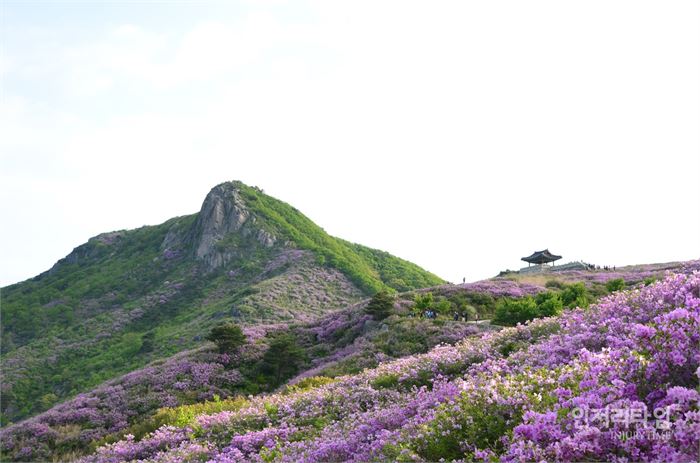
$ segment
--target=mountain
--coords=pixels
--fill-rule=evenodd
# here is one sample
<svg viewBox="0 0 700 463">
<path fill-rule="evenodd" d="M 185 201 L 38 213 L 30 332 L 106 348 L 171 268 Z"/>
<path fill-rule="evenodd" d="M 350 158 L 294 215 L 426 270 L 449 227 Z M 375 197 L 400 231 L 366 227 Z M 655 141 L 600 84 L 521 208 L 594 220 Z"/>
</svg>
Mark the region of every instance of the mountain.
<svg viewBox="0 0 700 463">
<path fill-rule="evenodd" d="M 2 288 L 2 422 L 15 421 L 47 409 L 54 404 L 105 381 L 153 361 L 202 344 L 211 327 L 225 318 L 245 325 L 308 320 L 350 305 L 384 288 L 402 291 L 443 283 L 441 279 L 411 263 L 383 252 L 334 238 L 293 207 L 241 182 L 226 182 L 211 189 L 197 214 L 174 218 L 160 225 L 100 234 L 77 248 L 47 271 L 29 280 Z"/>
</svg>

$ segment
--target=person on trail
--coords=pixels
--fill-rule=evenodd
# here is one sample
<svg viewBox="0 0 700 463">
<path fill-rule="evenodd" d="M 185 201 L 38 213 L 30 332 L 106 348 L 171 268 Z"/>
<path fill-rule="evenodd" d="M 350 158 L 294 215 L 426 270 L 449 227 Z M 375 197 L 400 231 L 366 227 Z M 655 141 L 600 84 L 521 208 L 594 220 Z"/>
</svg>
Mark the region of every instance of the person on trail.
<svg viewBox="0 0 700 463">
<path fill-rule="evenodd" d="M 455 321 L 459 321 L 460 317 L 460 314 L 459 313 L 455 311 L 453 315 L 454 322 Z"/>
</svg>

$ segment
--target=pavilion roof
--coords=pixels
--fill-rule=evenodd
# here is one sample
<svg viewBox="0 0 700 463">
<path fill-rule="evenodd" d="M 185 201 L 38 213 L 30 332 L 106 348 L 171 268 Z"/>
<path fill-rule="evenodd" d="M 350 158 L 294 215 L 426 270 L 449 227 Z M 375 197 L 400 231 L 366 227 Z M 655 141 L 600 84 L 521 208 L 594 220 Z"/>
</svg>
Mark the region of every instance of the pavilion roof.
<svg viewBox="0 0 700 463">
<path fill-rule="evenodd" d="M 525 261 L 529 263 L 540 264 L 551 262 L 561 259 L 563 257 L 550 253 L 548 249 L 541 251 L 536 251 L 531 255 L 527 257 L 523 257 L 521 260 Z"/>
</svg>

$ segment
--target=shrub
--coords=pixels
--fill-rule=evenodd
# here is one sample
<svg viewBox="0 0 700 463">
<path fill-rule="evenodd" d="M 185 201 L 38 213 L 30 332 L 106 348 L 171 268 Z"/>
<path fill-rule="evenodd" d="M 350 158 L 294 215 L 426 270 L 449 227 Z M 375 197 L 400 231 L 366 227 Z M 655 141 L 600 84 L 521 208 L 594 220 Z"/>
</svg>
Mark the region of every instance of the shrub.
<svg viewBox="0 0 700 463">
<path fill-rule="evenodd" d="M 148 434 L 163 426 L 184 426 L 191 425 L 194 421 L 195 417 L 204 414 L 212 414 L 224 411 L 232 411 L 241 409 L 243 406 L 249 404 L 247 400 L 241 397 L 236 397 L 220 400 L 218 396 L 214 396 L 214 400 L 194 404 L 175 407 L 165 407 L 160 409 L 154 414 L 148 418 L 133 424 L 129 427 L 117 433 L 105 437 L 96 441 L 97 445 L 114 442 L 122 438 L 128 434 L 133 434 L 137 440 L 141 439 Z"/>
<path fill-rule="evenodd" d="M 386 374 L 376 377 L 372 383 L 372 386 L 376 389 L 390 388 L 394 388 L 399 384 L 399 377 L 395 374 Z"/>
<path fill-rule="evenodd" d="M 558 294 L 550 292 L 545 292 L 537 295 L 535 298 L 538 308 L 538 317 L 546 317 L 560 314 L 563 308 L 563 302 Z"/>
<path fill-rule="evenodd" d="M 467 402 L 466 397 L 460 396 L 451 410 L 441 407 L 432 421 L 426 424 L 423 430 L 424 438 L 414 444 L 419 455 L 429 461 L 440 461 L 461 459 L 466 456 L 468 461 L 474 461 L 471 452 L 466 453 L 462 443 L 466 442 L 477 448 L 494 448 L 502 450 L 503 446 L 501 440 L 512 428 L 514 423 L 520 422 L 521 411 L 512 407 L 480 400 L 473 403 Z"/>
<path fill-rule="evenodd" d="M 587 307 L 590 300 L 586 286 L 582 283 L 574 283 L 576 284 L 565 285 L 560 295 L 563 305 L 570 308 L 577 307 Z"/>
<path fill-rule="evenodd" d="M 323 376 L 311 376 L 303 379 L 292 385 L 285 386 L 284 394 L 289 394 L 308 390 L 313 389 L 326 384 L 332 383 L 336 381 L 336 379 Z"/>
<path fill-rule="evenodd" d="M 530 296 L 518 299 L 511 299 L 507 298 L 503 299 L 498 302 L 493 321 L 496 324 L 511 326 L 531 320 L 535 318 L 552 316 L 560 314 L 564 306 L 563 302 L 559 294 L 551 292 L 545 292 L 537 295 L 534 298 Z"/>
<path fill-rule="evenodd" d="M 245 335 L 240 327 L 234 323 L 228 322 L 223 322 L 213 328 L 207 338 L 207 339 L 216 343 L 221 353 L 230 353 L 235 352 L 246 343 L 246 339 Z"/>
<path fill-rule="evenodd" d="M 57 394 L 50 393 L 43 395 L 40 400 L 42 409 L 46 410 L 50 408 L 58 401 L 58 397 L 55 395 Z"/>
<path fill-rule="evenodd" d="M 615 278 L 617 279 L 612 279 L 606 282 L 605 286 L 608 292 L 612 292 L 619 291 L 624 289 L 626 285 L 625 280 L 622 278 Z"/>
<path fill-rule="evenodd" d="M 449 300 L 448 300 L 444 298 L 440 298 L 440 299 L 435 305 L 435 309 L 439 314 L 448 315 L 452 308 L 452 305 Z"/>
<path fill-rule="evenodd" d="M 545 287 L 549 289 L 562 289 L 564 285 L 563 284 L 563 283 L 557 280 L 549 280 L 545 282 Z"/>
<path fill-rule="evenodd" d="M 483 293 L 473 292 L 465 293 L 465 299 L 468 306 L 473 306 L 477 313 L 483 318 L 489 318 L 494 313 L 496 305 L 496 301 L 491 295 Z"/>
<path fill-rule="evenodd" d="M 532 297 L 526 297 L 519 299 L 513 299 L 505 298 L 499 301 L 497 305 L 494 318 L 492 323 L 503 325 L 512 326 L 536 318 L 539 313 L 537 305 L 535 301 Z"/>
</svg>

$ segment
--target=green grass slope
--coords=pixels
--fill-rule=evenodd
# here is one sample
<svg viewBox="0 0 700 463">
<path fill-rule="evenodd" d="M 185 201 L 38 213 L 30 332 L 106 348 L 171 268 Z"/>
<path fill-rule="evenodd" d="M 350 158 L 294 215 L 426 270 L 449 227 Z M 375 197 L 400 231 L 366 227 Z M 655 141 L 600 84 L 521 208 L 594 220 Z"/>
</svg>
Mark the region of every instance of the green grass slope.
<svg viewBox="0 0 700 463">
<path fill-rule="evenodd" d="M 313 251 L 321 263 L 325 263 L 343 272 L 356 284 L 367 293 L 373 293 L 386 288 L 387 286 L 400 291 L 431 286 L 443 283 L 440 278 L 405 260 L 395 257 L 388 253 L 345 241 L 331 236 L 295 208 L 286 203 L 264 194 L 261 190 L 240 184 L 240 187 L 250 209 L 260 216 L 264 217 L 267 224 L 272 230 L 285 236 L 301 248 Z"/>
</svg>

